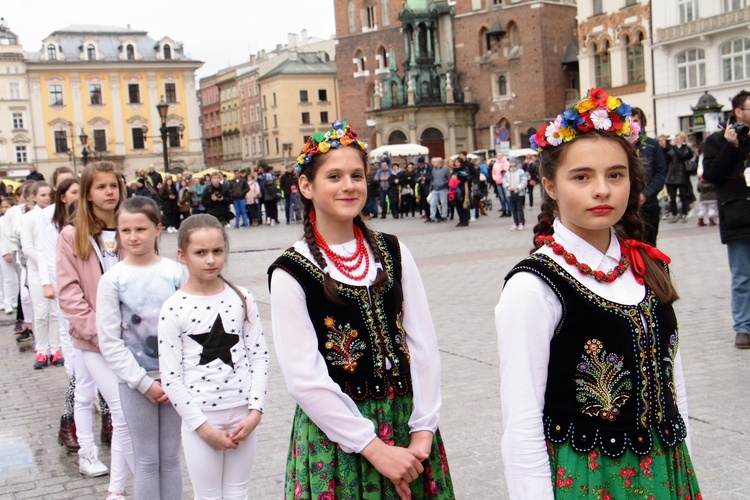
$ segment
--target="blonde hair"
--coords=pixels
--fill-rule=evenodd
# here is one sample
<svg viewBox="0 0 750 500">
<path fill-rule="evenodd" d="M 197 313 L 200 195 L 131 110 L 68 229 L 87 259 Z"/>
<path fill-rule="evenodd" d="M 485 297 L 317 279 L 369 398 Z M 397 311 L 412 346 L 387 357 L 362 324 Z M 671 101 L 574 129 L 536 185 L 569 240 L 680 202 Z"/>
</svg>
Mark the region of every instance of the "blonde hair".
<svg viewBox="0 0 750 500">
<path fill-rule="evenodd" d="M 90 238 L 91 237 L 101 245 L 100 238 L 102 231 L 106 227 L 106 223 L 98 218 L 94 212 L 92 203 L 87 199 L 91 190 L 93 182 L 98 173 L 113 173 L 118 183 L 119 199 L 114 209 L 115 213 L 125 198 L 125 187 L 124 182 L 114 163 L 106 161 L 88 163 L 81 176 L 79 200 L 75 223 L 74 254 L 82 259 L 88 259 L 93 249 Z"/>
</svg>

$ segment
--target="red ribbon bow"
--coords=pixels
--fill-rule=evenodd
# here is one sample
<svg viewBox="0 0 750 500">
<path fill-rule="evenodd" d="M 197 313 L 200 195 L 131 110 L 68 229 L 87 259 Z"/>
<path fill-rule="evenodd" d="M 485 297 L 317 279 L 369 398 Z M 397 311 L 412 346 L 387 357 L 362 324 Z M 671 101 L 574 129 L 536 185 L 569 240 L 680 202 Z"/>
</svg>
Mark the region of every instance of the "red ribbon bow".
<svg viewBox="0 0 750 500">
<path fill-rule="evenodd" d="M 638 240 L 632 239 L 626 239 L 622 250 L 630 264 L 637 281 L 639 284 L 643 284 L 646 271 L 645 264 L 640 252 L 635 251 L 639 248 L 643 249 L 648 256 L 654 260 L 660 260 L 666 264 L 670 264 L 671 260 L 668 256 L 653 246 Z"/>
</svg>

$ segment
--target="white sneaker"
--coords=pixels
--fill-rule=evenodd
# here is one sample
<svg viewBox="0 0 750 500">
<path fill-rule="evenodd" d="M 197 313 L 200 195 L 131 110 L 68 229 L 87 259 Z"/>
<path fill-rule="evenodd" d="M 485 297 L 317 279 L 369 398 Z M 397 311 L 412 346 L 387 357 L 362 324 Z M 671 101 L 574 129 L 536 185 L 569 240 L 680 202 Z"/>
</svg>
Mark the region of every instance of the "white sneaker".
<svg viewBox="0 0 750 500">
<path fill-rule="evenodd" d="M 125 498 L 123 494 L 114 492 L 108 492 L 108 495 L 106 500 L 122 500 Z"/>
<path fill-rule="evenodd" d="M 228 223 L 224 226 L 227 228 L 231 228 L 231 223 Z"/>
<path fill-rule="evenodd" d="M 271 226 L 275 226 L 275 220 L 271 220 L 270 223 Z"/>
<path fill-rule="evenodd" d="M 81 448 L 78 452 L 79 458 L 79 472 L 84 475 L 90 477 L 95 477 L 107 475 L 109 471 L 106 465 L 103 464 L 98 458 L 98 449 L 94 444 L 85 448 Z"/>
<path fill-rule="evenodd" d="M 472 216 L 470 219 L 470 221 L 476 221 L 476 218 Z"/>
<path fill-rule="evenodd" d="M 10 315 L 14 313 L 14 310 L 12 306 L 10 305 L 5 305 L 4 310 L 4 312 L 8 315 Z"/>
<path fill-rule="evenodd" d="M 512 226 L 511 226 L 509 230 L 512 231 L 516 231 L 518 228 L 518 226 L 514 225 Z"/>
<path fill-rule="evenodd" d="M 517 228 L 518 231 L 519 229 L 519 231 L 524 229 L 524 225 L 523 224 L 519 224 Z"/>
</svg>

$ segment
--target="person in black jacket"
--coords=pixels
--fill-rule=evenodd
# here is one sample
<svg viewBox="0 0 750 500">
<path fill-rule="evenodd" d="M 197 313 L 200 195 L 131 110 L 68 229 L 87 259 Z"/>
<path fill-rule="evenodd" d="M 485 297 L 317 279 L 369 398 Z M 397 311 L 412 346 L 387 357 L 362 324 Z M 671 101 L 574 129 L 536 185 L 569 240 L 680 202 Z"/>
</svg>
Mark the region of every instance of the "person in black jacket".
<svg viewBox="0 0 750 500">
<path fill-rule="evenodd" d="M 294 170 L 294 164 L 290 164 L 286 166 L 286 172 L 280 176 L 280 187 L 284 200 L 284 206 L 286 221 L 287 225 L 290 223 L 291 207 L 291 196 L 292 186 L 298 186 L 298 180 Z"/>
<path fill-rule="evenodd" d="M 223 224 L 229 226 L 230 215 L 229 206 L 231 205 L 232 199 L 230 189 L 222 183 L 223 178 L 221 172 L 214 172 L 211 176 L 211 182 L 205 186 L 202 198 L 202 204 L 206 209 L 206 213 L 214 216 Z"/>
<path fill-rule="evenodd" d="M 719 207 L 719 225 L 721 241 L 726 245 L 731 275 L 731 306 L 734 323 L 735 347 L 742 349 L 750 349 L 750 165 L 750 138 L 748 134 L 750 123 L 750 93 L 743 90 L 732 99 L 734 124 L 727 125 L 725 129 L 711 134 L 704 142 L 703 179 L 718 186 L 717 199 Z"/>
<path fill-rule="evenodd" d="M 177 205 L 178 199 L 178 191 L 170 175 L 168 176 L 165 181 L 159 189 L 159 196 L 162 202 L 162 209 L 163 217 L 162 224 L 168 233 L 177 232 L 179 224 L 179 214 Z"/>
<path fill-rule="evenodd" d="M 637 155 L 642 161 L 644 169 L 646 186 L 640 196 L 640 213 L 645 223 L 643 240 L 655 247 L 660 219 L 660 208 L 657 196 L 664 186 L 666 174 L 666 163 L 663 150 L 655 139 L 648 137 L 636 144 Z M 641 130 L 645 130 L 647 124 L 645 115 L 640 108 L 634 107 L 632 111 L 633 121 L 641 125 Z"/>
<path fill-rule="evenodd" d="M 391 172 L 388 178 L 388 191 L 389 195 L 391 212 L 394 218 L 399 218 L 400 214 L 399 211 L 401 182 L 399 178 L 400 168 L 399 163 L 392 163 Z"/>
<path fill-rule="evenodd" d="M 668 168 L 666 178 L 666 183 L 670 201 L 670 211 L 672 218 L 668 223 L 674 223 L 680 220 L 684 223 L 687 222 L 687 215 L 692 202 L 691 197 L 692 191 L 689 177 L 686 166 L 694 154 L 691 149 L 687 144 L 687 136 L 683 131 L 676 134 L 671 146 L 667 151 L 667 162 Z M 680 209 L 680 213 L 678 216 L 677 194 L 679 189 Z"/>
<path fill-rule="evenodd" d="M 235 215 L 235 229 L 239 228 L 240 218 L 242 218 L 242 227 L 247 227 L 249 226 L 246 208 L 246 201 L 245 196 L 249 189 L 249 185 L 239 169 L 234 171 L 234 177 L 230 184 L 230 189 Z"/>
</svg>

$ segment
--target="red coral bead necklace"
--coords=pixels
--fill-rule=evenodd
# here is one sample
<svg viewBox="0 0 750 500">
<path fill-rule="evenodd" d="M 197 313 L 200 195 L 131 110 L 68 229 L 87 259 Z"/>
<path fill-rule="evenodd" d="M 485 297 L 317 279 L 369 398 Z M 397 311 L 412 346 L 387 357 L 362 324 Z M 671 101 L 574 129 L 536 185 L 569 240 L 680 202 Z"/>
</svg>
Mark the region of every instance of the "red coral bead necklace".
<svg viewBox="0 0 750 500">
<path fill-rule="evenodd" d="M 619 240 L 621 248 L 622 254 L 618 264 L 610 271 L 606 272 L 602 271 L 594 271 L 591 267 L 586 264 L 578 262 L 574 254 L 567 251 L 560 243 L 556 243 L 552 235 L 540 235 L 535 238 L 536 247 L 539 248 L 544 245 L 550 247 L 555 254 L 562 256 L 566 263 L 576 266 L 582 274 L 594 277 L 597 282 L 610 283 L 614 281 L 623 274 L 629 267 L 629 262 L 623 249 L 623 241 Z"/>
<path fill-rule="evenodd" d="M 313 223 L 313 231 L 316 243 L 326 256 L 333 264 L 336 269 L 343 275 L 355 281 L 361 281 L 367 276 L 369 271 L 370 261 L 362 232 L 358 226 L 353 227 L 356 243 L 356 248 L 353 254 L 348 256 L 339 254 L 333 251 L 325 241 Z M 364 259 L 365 267 L 361 274 L 354 274 L 353 271 L 360 267 Z"/>
</svg>

